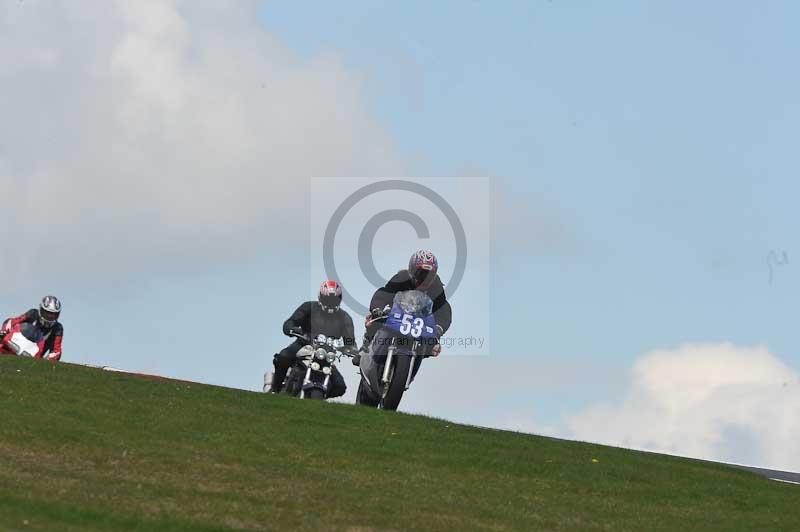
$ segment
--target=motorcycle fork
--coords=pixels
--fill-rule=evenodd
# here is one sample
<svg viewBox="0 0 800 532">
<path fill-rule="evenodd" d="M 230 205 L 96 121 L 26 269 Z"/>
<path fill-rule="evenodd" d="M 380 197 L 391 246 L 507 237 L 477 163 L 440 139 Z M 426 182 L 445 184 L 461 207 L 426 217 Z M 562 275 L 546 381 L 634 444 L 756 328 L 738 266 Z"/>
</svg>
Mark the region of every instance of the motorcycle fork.
<svg viewBox="0 0 800 532">
<path fill-rule="evenodd" d="M 420 345 L 418 341 L 415 341 L 412 348 L 410 356 L 411 356 L 411 363 L 409 371 L 405 385 L 405 390 L 409 389 L 413 378 L 414 372 L 414 368 L 416 367 L 417 361 Z"/>
<path fill-rule="evenodd" d="M 386 386 L 389 382 L 389 376 L 392 362 L 396 348 L 395 346 L 390 346 L 387 350 L 386 360 L 382 377 L 382 383 Z"/>
<path fill-rule="evenodd" d="M 305 398 L 305 391 L 304 389 L 306 384 L 310 383 L 311 369 L 312 368 L 308 367 L 304 377 L 303 384 L 301 387 L 301 394 L 302 398 Z"/>
<path fill-rule="evenodd" d="M 412 381 L 413 376 L 414 372 L 414 368 L 416 364 L 417 357 L 418 356 L 415 355 L 411 356 L 411 365 L 408 372 L 407 381 L 405 385 L 405 390 L 408 390 Z"/>
</svg>

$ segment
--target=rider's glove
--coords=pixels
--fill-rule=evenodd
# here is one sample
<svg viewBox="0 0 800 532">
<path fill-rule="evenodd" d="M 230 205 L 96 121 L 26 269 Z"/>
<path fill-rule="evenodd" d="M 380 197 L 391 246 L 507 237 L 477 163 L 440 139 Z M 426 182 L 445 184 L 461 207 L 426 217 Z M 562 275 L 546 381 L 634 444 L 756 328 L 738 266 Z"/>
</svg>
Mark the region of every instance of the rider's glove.
<svg viewBox="0 0 800 532">
<path fill-rule="evenodd" d="M 437 338 L 439 338 L 444 334 L 444 330 L 442 326 L 438 324 L 436 326 L 436 334 Z"/>
<path fill-rule="evenodd" d="M 384 308 L 375 308 L 371 310 L 369 314 L 365 317 L 365 326 L 369 326 L 372 322 L 387 317 L 391 310 L 391 306 L 387 304 Z"/>
<path fill-rule="evenodd" d="M 377 318 L 382 317 L 388 315 L 391 309 L 391 306 L 387 304 L 384 308 L 376 308 L 371 311 L 371 314 L 373 318 Z"/>
<path fill-rule="evenodd" d="M 431 356 L 434 357 L 438 357 L 441 352 L 441 344 L 437 342 L 437 344 L 433 346 L 433 347 L 431 351 Z"/>
</svg>

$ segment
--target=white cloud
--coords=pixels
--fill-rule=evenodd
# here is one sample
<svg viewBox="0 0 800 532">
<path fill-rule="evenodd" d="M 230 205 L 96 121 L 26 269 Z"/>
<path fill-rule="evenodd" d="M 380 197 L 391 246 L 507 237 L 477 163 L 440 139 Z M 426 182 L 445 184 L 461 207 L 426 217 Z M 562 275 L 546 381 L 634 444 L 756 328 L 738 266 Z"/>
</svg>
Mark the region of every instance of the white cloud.
<svg viewBox="0 0 800 532">
<path fill-rule="evenodd" d="M 0 7 L 0 183 L 2 192 L 4 233 L 17 235 L 13 250 L 0 255 L 0 275 L 17 278 L 25 272 L 34 277 L 60 272 L 93 274 L 123 269 L 164 267 L 164 263 L 196 259 L 208 261 L 243 252 L 261 251 L 270 243 L 307 239 L 307 178 L 314 175 L 398 175 L 403 172 L 388 136 L 366 110 L 359 75 L 347 70 L 333 53 L 304 61 L 294 56 L 258 24 L 256 2 L 144 1 L 132 2 L 4 2 Z"/>
<path fill-rule="evenodd" d="M 583 440 L 701 458 L 735 462 L 800 471 L 800 375 L 762 347 L 739 347 L 729 344 L 686 345 L 674 350 L 658 350 L 647 354 L 634 364 L 631 387 L 626 397 L 620 404 L 597 404 L 570 418 L 565 436 Z"/>
</svg>

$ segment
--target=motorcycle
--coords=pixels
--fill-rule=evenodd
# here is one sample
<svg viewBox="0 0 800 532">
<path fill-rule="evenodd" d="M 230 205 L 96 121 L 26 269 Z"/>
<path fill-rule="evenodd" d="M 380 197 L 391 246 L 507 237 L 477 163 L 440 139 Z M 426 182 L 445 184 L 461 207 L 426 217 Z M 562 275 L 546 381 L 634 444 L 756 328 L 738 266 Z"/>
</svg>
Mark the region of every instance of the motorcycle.
<svg viewBox="0 0 800 532">
<path fill-rule="evenodd" d="M 0 329 L 0 354 L 14 355 L 32 358 L 41 358 L 47 337 L 41 330 L 31 323 L 21 323 L 12 327 L 8 319 Z"/>
<path fill-rule="evenodd" d="M 366 323 L 382 322 L 383 326 L 376 333 L 371 343 L 369 352 L 361 355 L 358 365 L 361 377 L 355 403 L 387 410 L 397 410 L 404 393 L 408 390 L 423 358 L 434 355 L 438 343 L 435 318 L 432 311 L 433 303 L 429 296 L 420 291 L 411 290 L 397 293 L 390 308 L 371 316 Z"/>
<path fill-rule="evenodd" d="M 325 400 L 328 395 L 331 376 L 335 363 L 341 360 L 342 356 L 353 356 L 342 340 L 333 338 L 320 334 L 312 338 L 303 334 L 291 334 L 295 337 L 307 343 L 298 351 L 295 362 L 287 372 L 282 391 L 290 396 L 308 399 Z M 273 372 L 267 372 L 264 377 L 263 392 L 269 392 L 272 386 Z"/>
</svg>

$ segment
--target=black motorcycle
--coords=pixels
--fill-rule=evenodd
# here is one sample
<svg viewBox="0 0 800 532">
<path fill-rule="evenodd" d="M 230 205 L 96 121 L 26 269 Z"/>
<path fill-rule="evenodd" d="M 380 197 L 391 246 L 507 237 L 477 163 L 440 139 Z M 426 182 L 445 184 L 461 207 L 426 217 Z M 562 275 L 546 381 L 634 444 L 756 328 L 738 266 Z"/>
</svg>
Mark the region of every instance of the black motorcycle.
<svg viewBox="0 0 800 532">
<path fill-rule="evenodd" d="M 420 291 L 412 290 L 397 293 L 390 309 L 372 315 L 368 324 L 381 321 L 384 325 L 379 329 L 370 343 L 369 352 L 361 355 L 358 363 L 361 377 L 355 403 L 387 410 L 397 410 L 404 393 L 410 386 L 423 358 L 431 356 L 438 341 L 436 334 L 436 324 L 432 309 L 433 303 L 429 296 Z"/>
<path fill-rule="evenodd" d="M 320 334 L 313 338 L 303 334 L 291 334 L 306 343 L 297 353 L 295 362 L 288 370 L 283 384 L 282 391 L 290 396 L 308 399 L 325 400 L 328 396 L 330 381 L 334 366 L 343 356 L 353 356 L 342 340 L 333 338 Z M 269 372 L 265 374 L 263 392 L 271 391 L 273 373 Z"/>
</svg>

